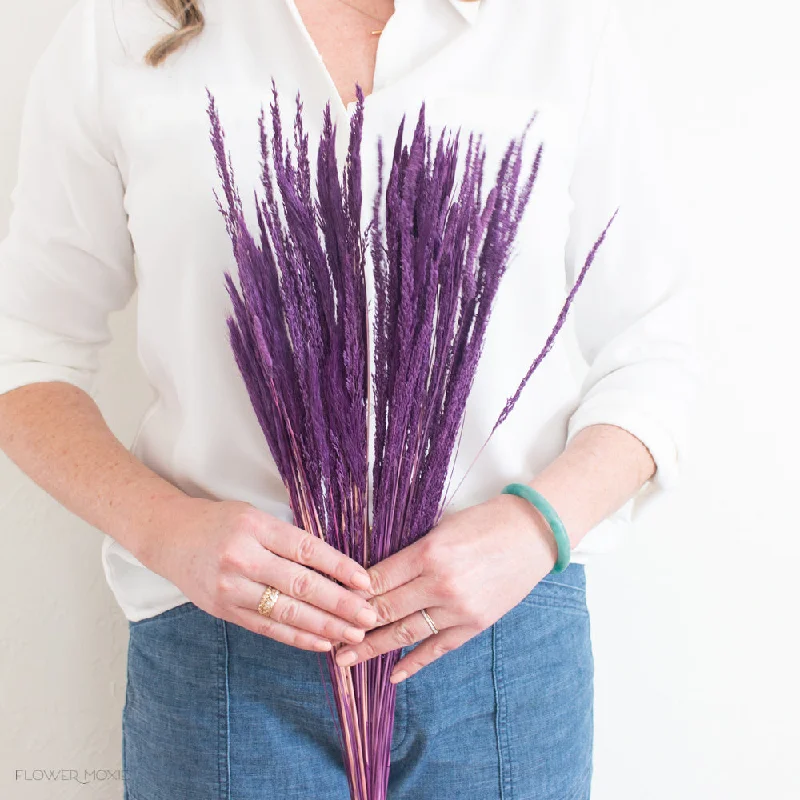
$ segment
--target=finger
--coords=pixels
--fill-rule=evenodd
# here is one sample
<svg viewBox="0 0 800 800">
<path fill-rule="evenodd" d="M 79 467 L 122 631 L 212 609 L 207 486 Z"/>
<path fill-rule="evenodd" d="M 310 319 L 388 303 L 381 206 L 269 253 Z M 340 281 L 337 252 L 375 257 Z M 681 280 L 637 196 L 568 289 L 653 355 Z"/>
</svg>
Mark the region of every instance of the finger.
<svg viewBox="0 0 800 800">
<path fill-rule="evenodd" d="M 347 646 L 337 652 L 336 663 L 341 666 L 351 666 L 377 656 L 420 641 L 433 635 L 432 630 L 422 614 L 417 612 L 388 625 L 369 632 L 361 643 Z M 427 610 L 439 631 L 455 622 L 445 607 L 436 607 Z"/>
<path fill-rule="evenodd" d="M 395 684 L 404 680 L 447 653 L 461 646 L 476 634 L 474 630 L 464 626 L 454 626 L 429 637 L 418 646 L 404 655 L 397 663 L 390 676 L 390 681 Z"/>
<path fill-rule="evenodd" d="M 332 643 L 328 640 L 310 633 L 263 616 L 256 611 L 234 606 L 231 611 L 230 621 L 255 633 L 297 648 L 319 652 L 332 649 Z"/>
<path fill-rule="evenodd" d="M 422 572 L 423 559 L 422 554 L 426 541 L 422 538 L 374 565 L 367 570 L 370 580 L 369 590 L 373 595 L 384 594 L 419 576 Z"/>
<path fill-rule="evenodd" d="M 255 582 L 264 585 L 271 585 L 284 594 L 330 613 L 344 621 L 364 627 L 368 627 L 374 624 L 377 614 L 369 605 L 366 599 L 358 596 L 352 591 L 335 583 L 325 576 L 292 561 L 282 558 L 270 551 L 262 551 L 262 557 L 249 566 L 245 576 Z"/>
<path fill-rule="evenodd" d="M 307 631 L 334 642 L 345 641 L 359 644 L 365 636 L 364 628 L 352 626 L 340 618 L 281 592 L 274 605 L 269 618 L 290 626 Z M 242 577 L 241 581 L 232 594 L 230 600 L 231 604 L 250 610 L 257 610 L 265 589 L 264 585 Z"/>
<path fill-rule="evenodd" d="M 260 543 L 270 551 L 284 558 L 320 571 L 345 584 L 361 589 L 369 589 L 369 577 L 363 567 L 354 560 L 318 537 L 292 525 L 285 523 L 269 525 L 258 528 L 256 532 Z"/>
<path fill-rule="evenodd" d="M 437 591 L 437 581 L 430 576 L 423 575 L 384 594 L 376 595 L 368 599 L 369 605 L 377 611 L 378 617 L 374 627 L 384 626 L 408 616 L 421 609 L 433 605 L 439 605 L 443 599 Z"/>
</svg>

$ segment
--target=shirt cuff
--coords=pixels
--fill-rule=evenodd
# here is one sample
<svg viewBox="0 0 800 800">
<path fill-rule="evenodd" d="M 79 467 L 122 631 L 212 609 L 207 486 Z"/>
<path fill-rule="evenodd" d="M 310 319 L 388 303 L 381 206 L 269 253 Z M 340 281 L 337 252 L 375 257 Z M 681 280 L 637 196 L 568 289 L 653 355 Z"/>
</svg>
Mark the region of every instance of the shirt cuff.
<svg viewBox="0 0 800 800">
<path fill-rule="evenodd" d="M 678 485 L 680 477 L 680 459 L 677 446 L 673 437 L 661 422 L 642 407 L 642 402 L 622 392 L 604 392 L 582 402 L 568 419 L 566 444 L 570 442 L 579 431 L 592 424 L 611 424 L 626 430 L 640 440 L 649 451 L 656 465 L 656 470 L 652 478 L 639 490 L 643 494 L 650 494 L 653 488 L 671 489 Z"/>
<path fill-rule="evenodd" d="M 92 393 L 96 376 L 94 372 L 39 362 L 16 362 L 12 364 L 0 364 L 0 395 L 22 386 L 38 382 L 59 381 L 69 383 L 82 389 L 88 394 Z"/>
</svg>

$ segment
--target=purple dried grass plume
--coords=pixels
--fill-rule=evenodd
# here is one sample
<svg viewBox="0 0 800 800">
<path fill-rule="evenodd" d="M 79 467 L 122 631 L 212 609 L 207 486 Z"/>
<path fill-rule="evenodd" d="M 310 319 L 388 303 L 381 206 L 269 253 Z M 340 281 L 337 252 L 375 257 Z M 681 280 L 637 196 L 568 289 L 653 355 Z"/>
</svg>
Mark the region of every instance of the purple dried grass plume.
<svg viewBox="0 0 800 800">
<path fill-rule="evenodd" d="M 463 168 L 459 169 L 460 128 L 454 136 L 443 130 L 434 143 L 422 103 L 409 145 L 404 142 L 405 115 L 399 124 L 386 177 L 383 141 L 377 140 L 378 184 L 368 225 L 362 230 L 362 144 L 364 97 L 360 86 L 350 123 L 348 151 L 341 177 L 336 156 L 336 130 L 329 104 L 325 105 L 313 179 L 301 98 L 297 93 L 292 143 L 284 138 L 276 85 L 273 80 L 269 133 L 263 106 L 259 119 L 262 197 L 253 192 L 258 232 L 248 229 L 214 96 L 207 89 L 211 139 L 225 200 L 213 191 L 232 243 L 239 282 L 227 271 L 224 278 L 233 313 L 227 320 L 231 347 L 261 429 L 285 484 L 296 523 L 368 568 L 417 539 L 435 526 L 445 507 L 445 487 L 452 467 L 493 304 L 539 171 L 543 148 L 540 143 L 531 167 L 523 174 L 524 145 L 535 114 L 506 148 L 489 192 L 483 197 L 485 150 L 481 135 L 468 134 Z M 352 667 L 338 667 L 333 651 L 327 654 L 351 796 L 360 800 L 381 800 L 387 792 L 396 687 L 387 680 L 401 652 L 397 650 Z M 606 232 L 593 248 L 545 346 L 500 414 L 492 433 L 504 421 L 564 322 L 569 305 Z M 371 309 L 367 296 L 367 255 L 375 284 Z"/>
</svg>

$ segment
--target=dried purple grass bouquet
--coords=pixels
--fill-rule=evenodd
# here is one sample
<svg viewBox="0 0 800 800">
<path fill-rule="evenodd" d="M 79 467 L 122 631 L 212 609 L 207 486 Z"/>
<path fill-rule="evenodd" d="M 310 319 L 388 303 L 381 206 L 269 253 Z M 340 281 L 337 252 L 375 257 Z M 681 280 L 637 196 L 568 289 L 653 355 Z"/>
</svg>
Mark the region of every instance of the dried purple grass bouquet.
<svg viewBox="0 0 800 800">
<path fill-rule="evenodd" d="M 272 81 L 271 137 L 267 136 L 263 106 L 259 120 L 263 198 L 253 193 L 259 229 L 256 236 L 247 227 L 214 97 L 208 91 L 212 141 L 226 202 L 214 193 L 233 245 L 240 287 L 227 271 L 224 276 L 234 313 L 227 319 L 232 349 L 265 438 L 285 484 L 296 523 L 368 568 L 408 545 L 435 526 L 446 506 L 445 494 L 493 302 L 509 260 L 517 229 L 536 181 L 543 148 L 540 144 L 530 171 L 522 175 L 523 145 L 534 114 L 518 139 L 510 140 L 486 199 L 482 192 L 485 152 L 480 135 L 469 134 L 463 170 L 458 169 L 459 136 L 440 135 L 434 147 L 422 103 L 410 146 L 403 143 L 404 116 L 399 126 L 384 188 L 383 142 L 378 141 L 379 182 L 370 223 L 362 230 L 361 144 L 365 98 L 358 86 L 346 161 L 341 178 L 335 154 L 336 129 L 327 104 L 316 159 L 315 190 L 299 93 L 292 142 L 283 139 L 276 86 Z M 388 679 L 400 649 L 352 667 L 338 667 L 333 650 L 326 655 L 335 696 L 341 742 L 352 799 L 383 800 L 387 791 L 396 688 Z M 589 255 L 547 342 L 498 418 L 492 433 L 511 411 L 526 382 L 552 344 L 577 289 L 607 231 L 608 225 Z M 367 254 L 371 256 L 374 298 L 368 303 Z"/>
</svg>

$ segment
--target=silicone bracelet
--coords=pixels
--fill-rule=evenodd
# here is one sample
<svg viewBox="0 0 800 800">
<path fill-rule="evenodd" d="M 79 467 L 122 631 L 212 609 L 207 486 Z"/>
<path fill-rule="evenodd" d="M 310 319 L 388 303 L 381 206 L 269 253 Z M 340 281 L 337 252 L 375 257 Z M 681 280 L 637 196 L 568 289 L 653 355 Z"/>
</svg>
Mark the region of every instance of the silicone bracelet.
<svg viewBox="0 0 800 800">
<path fill-rule="evenodd" d="M 563 572 L 570 563 L 570 542 L 564 526 L 560 518 L 552 506 L 541 493 L 526 484 L 518 483 L 510 483 L 502 490 L 502 494 L 513 494 L 527 500 L 539 510 L 549 525 L 554 536 L 558 550 L 558 556 L 555 564 L 551 571 L 553 573 Z"/>
</svg>

